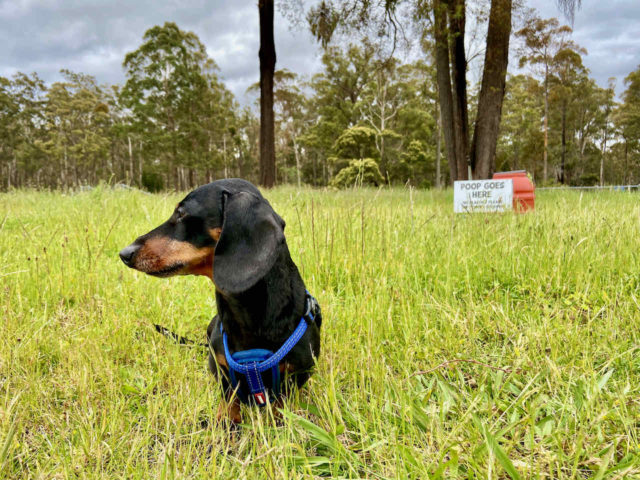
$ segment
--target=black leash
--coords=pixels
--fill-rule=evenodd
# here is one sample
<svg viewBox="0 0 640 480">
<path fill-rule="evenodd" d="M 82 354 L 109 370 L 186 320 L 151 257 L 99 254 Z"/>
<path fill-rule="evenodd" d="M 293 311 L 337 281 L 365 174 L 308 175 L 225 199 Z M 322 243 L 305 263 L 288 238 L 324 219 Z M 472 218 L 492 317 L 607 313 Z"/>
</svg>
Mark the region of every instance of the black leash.
<svg viewBox="0 0 640 480">
<path fill-rule="evenodd" d="M 159 333 L 171 339 L 178 344 L 205 348 L 209 349 L 209 342 L 203 342 L 201 343 L 187 338 L 176 333 L 158 324 L 154 324 L 155 330 Z M 307 292 L 306 305 L 306 311 L 302 317 L 312 322 L 316 322 L 319 328 L 321 325 L 321 318 L 318 314 L 321 312 L 320 307 L 316 299 Z M 311 314 L 310 319 L 306 318 Z"/>
<path fill-rule="evenodd" d="M 158 324 L 153 324 L 157 332 L 162 334 L 165 336 L 170 338 L 177 343 L 181 345 L 188 345 L 192 346 L 208 348 L 209 344 L 205 342 L 203 343 L 198 342 L 179 335 Z"/>
</svg>

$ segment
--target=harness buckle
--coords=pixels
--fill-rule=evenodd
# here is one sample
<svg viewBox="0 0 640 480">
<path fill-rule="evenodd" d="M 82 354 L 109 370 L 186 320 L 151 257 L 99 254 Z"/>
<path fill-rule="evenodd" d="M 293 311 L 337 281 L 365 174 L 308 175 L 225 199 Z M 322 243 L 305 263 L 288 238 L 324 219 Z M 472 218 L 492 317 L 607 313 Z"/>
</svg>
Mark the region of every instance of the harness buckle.
<svg viewBox="0 0 640 480">
<path fill-rule="evenodd" d="M 306 301 L 305 300 L 306 306 L 306 310 L 303 316 L 307 321 L 311 322 L 315 322 L 315 318 L 317 315 L 320 309 L 319 305 L 316 299 L 312 295 L 307 292 Z"/>
</svg>

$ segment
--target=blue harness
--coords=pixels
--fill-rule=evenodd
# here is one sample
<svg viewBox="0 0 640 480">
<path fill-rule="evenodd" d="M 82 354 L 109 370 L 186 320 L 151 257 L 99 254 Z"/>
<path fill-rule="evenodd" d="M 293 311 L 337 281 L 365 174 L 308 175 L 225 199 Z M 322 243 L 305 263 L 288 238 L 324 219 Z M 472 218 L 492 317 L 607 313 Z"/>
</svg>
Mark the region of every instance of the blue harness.
<svg viewBox="0 0 640 480">
<path fill-rule="evenodd" d="M 226 360 L 229 368 L 229 375 L 233 389 L 237 391 L 238 398 L 244 403 L 250 403 L 251 398 L 260 408 L 276 400 L 280 394 L 280 377 L 279 364 L 282 360 L 298 342 L 307 330 L 308 322 L 314 322 L 320 309 L 316 299 L 307 292 L 306 299 L 306 310 L 294 332 L 276 352 L 264 349 L 253 349 L 235 352 L 231 354 L 228 345 L 227 335 L 220 321 L 220 330 L 222 334 Z M 263 376 L 263 372 L 271 371 L 272 386 L 270 395 L 266 388 Z M 239 383 L 238 375 L 243 375 L 249 387 L 250 392 L 244 392 Z"/>
</svg>

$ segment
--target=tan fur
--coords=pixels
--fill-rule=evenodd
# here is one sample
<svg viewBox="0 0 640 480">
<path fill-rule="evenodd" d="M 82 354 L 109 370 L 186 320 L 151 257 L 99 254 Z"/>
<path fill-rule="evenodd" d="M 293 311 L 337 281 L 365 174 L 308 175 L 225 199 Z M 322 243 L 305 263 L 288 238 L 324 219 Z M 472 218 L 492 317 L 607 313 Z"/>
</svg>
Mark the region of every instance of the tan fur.
<svg viewBox="0 0 640 480">
<path fill-rule="evenodd" d="M 177 264 L 183 264 L 182 268 L 173 273 L 173 275 L 202 275 L 212 278 L 213 270 L 213 257 L 214 251 L 213 247 L 206 247 L 198 249 L 189 243 L 174 240 L 163 237 L 156 237 L 146 241 L 136 256 L 134 268 L 145 273 L 151 273 L 163 270 Z"/>
<path fill-rule="evenodd" d="M 218 227 L 210 229 L 209 230 L 210 236 L 217 242 L 221 236 L 222 228 Z"/>
<path fill-rule="evenodd" d="M 216 360 L 218 364 L 227 368 L 228 368 L 227 360 L 226 359 L 225 355 L 220 353 L 216 353 L 215 356 Z"/>
<path fill-rule="evenodd" d="M 240 413 L 240 404 L 239 400 L 236 396 L 230 403 L 228 401 L 222 400 L 219 405 L 216 417 L 218 422 L 228 419 L 235 424 L 241 423 L 242 419 Z"/>
</svg>

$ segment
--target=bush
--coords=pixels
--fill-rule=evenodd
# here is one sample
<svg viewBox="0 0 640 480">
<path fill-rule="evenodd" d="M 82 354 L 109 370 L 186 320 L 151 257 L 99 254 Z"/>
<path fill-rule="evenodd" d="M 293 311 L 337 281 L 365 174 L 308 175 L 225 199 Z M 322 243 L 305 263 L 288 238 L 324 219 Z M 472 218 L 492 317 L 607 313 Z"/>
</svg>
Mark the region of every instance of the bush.
<svg viewBox="0 0 640 480">
<path fill-rule="evenodd" d="M 576 185 L 581 186 L 594 186 L 599 184 L 599 175 L 592 173 L 587 173 L 589 174 L 584 174 L 579 177 L 576 183 Z"/>
<path fill-rule="evenodd" d="M 161 174 L 154 170 L 148 168 L 144 168 L 142 174 L 142 187 L 148 191 L 153 193 L 158 192 L 164 189 L 164 182 Z"/>
<path fill-rule="evenodd" d="M 339 188 L 346 188 L 354 186 L 378 186 L 384 182 L 377 163 L 371 158 L 357 159 L 350 160 L 348 166 L 340 170 L 336 176 L 331 181 L 331 186 Z"/>
<path fill-rule="evenodd" d="M 363 126 L 354 126 L 342 132 L 332 148 L 340 159 L 358 158 L 373 157 L 378 155 L 376 147 L 376 132 L 371 128 Z"/>
</svg>

